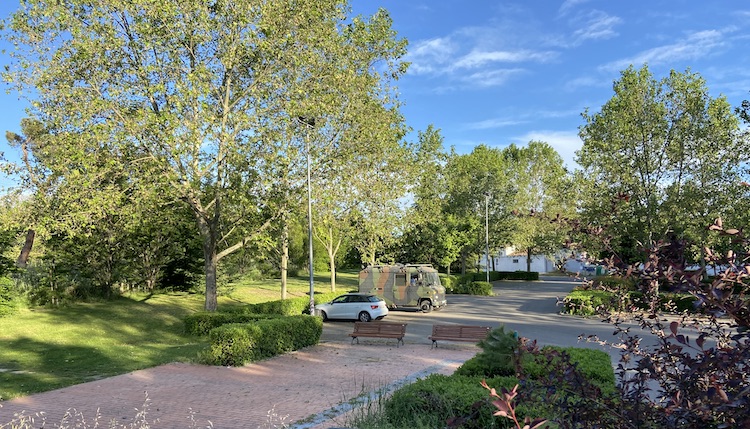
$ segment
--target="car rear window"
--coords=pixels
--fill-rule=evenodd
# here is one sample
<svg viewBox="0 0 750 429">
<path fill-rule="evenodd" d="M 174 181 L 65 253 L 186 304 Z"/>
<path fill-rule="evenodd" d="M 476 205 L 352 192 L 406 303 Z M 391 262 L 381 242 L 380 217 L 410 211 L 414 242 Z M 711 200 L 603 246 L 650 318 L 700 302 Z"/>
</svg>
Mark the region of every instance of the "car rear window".
<svg viewBox="0 0 750 429">
<path fill-rule="evenodd" d="M 380 300 L 380 298 L 376 296 L 372 295 L 367 297 L 367 301 L 372 302 L 379 302 Z"/>
</svg>

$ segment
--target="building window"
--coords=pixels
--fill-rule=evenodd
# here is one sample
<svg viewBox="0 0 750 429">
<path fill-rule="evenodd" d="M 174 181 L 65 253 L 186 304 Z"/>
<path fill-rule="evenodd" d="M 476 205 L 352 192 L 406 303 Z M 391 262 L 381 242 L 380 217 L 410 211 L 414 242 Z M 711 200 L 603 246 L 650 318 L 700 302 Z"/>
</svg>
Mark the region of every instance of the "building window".
<svg viewBox="0 0 750 429">
<path fill-rule="evenodd" d="M 516 264 L 520 262 L 519 261 L 518 259 L 514 259 L 513 258 L 512 263 Z"/>
</svg>

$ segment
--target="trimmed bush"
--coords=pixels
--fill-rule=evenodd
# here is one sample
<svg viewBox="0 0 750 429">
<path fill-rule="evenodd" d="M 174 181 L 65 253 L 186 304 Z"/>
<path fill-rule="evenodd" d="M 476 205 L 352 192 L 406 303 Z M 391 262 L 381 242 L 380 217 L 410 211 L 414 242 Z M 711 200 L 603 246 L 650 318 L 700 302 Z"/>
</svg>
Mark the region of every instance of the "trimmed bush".
<svg viewBox="0 0 750 429">
<path fill-rule="evenodd" d="M 619 277 L 607 275 L 603 275 L 595 277 L 592 281 L 594 287 L 598 287 L 626 291 L 631 291 L 635 290 L 637 285 L 634 279 L 630 278 L 626 279 Z"/>
<path fill-rule="evenodd" d="M 481 378 L 452 375 L 433 374 L 423 379 L 419 380 L 396 391 L 384 404 L 384 414 L 391 427 L 436 428 L 446 427 L 447 420 L 463 417 L 471 417 L 471 426 L 460 426 L 464 427 L 489 428 L 512 428 L 510 419 L 492 416 L 496 409 L 490 404 L 488 392 L 480 384 Z M 513 388 L 519 381 L 514 377 L 500 377 L 487 380 L 487 384 L 500 390 L 500 387 Z M 530 404 L 519 404 L 516 410 L 520 417 L 537 415 L 536 410 L 530 411 Z"/>
<path fill-rule="evenodd" d="M 447 293 L 454 293 L 453 291 L 459 281 L 459 277 L 452 275 L 440 274 L 441 283 L 444 287 Z"/>
<path fill-rule="evenodd" d="M 492 287 L 490 283 L 483 281 L 474 281 L 467 284 L 460 284 L 454 289 L 454 293 L 461 294 L 465 294 L 485 296 L 493 296 Z"/>
<path fill-rule="evenodd" d="M 490 281 L 511 280 L 535 281 L 539 280 L 539 272 L 513 271 L 489 271 L 489 277 Z M 459 284 L 467 284 L 476 281 L 486 281 L 487 277 L 487 272 L 476 272 L 474 273 L 468 273 L 461 276 L 458 281 Z"/>
<path fill-rule="evenodd" d="M 456 375 L 472 376 L 477 377 L 486 377 L 509 376 L 514 375 L 516 371 L 515 358 L 519 342 L 515 332 L 505 332 L 504 325 L 492 330 L 485 339 L 479 342 L 478 346 L 483 350 L 462 364 L 455 372 Z"/>
<path fill-rule="evenodd" d="M 598 314 L 599 309 L 610 308 L 613 294 L 609 292 L 600 290 L 574 290 L 564 298 L 564 313 L 576 315 L 587 316 Z"/>
<path fill-rule="evenodd" d="M 267 358 L 317 344 L 322 333 L 322 318 L 304 315 L 298 315 L 257 321 L 256 323 L 239 324 L 235 323 L 223 325 L 210 331 L 209 335 L 211 344 L 199 357 L 200 361 L 209 365 L 240 366 L 246 363 Z"/>
<path fill-rule="evenodd" d="M 570 356 L 571 363 L 575 364 L 581 374 L 601 389 L 603 393 L 610 394 L 615 392 L 615 375 L 610 356 L 605 352 L 601 350 L 570 347 L 545 346 L 542 350 L 556 350 L 566 353 Z M 522 366 L 525 375 L 532 379 L 541 379 L 549 377 L 550 369 L 547 364 L 538 358 L 527 354 L 524 358 Z"/>
<path fill-rule="evenodd" d="M 621 297 L 614 293 L 601 290 L 574 290 L 564 298 L 564 313 L 583 316 L 589 316 L 598 314 L 599 310 L 610 311 L 618 311 L 629 310 L 633 307 L 647 309 L 649 305 L 643 293 L 638 291 L 631 291 Z M 697 301 L 695 297 L 689 294 L 661 293 L 659 297 L 659 311 L 688 312 L 692 313 L 698 311 L 695 306 Z"/>
<path fill-rule="evenodd" d="M 500 277 L 496 280 L 514 280 L 535 281 L 539 280 L 539 273 L 537 272 L 516 271 L 514 272 L 498 272 Z"/>
<path fill-rule="evenodd" d="M 210 312 L 202 311 L 186 316 L 184 320 L 186 332 L 192 335 L 208 335 L 211 330 L 223 325 L 233 323 L 246 323 L 273 318 L 283 317 L 283 316 L 272 314 L 258 314 L 239 312 Z"/>
</svg>

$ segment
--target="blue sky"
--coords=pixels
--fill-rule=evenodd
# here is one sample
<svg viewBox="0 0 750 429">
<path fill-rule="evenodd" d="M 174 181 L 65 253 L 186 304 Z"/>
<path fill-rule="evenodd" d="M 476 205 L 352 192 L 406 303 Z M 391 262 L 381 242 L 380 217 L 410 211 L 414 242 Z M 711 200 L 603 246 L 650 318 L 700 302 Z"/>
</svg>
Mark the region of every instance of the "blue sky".
<svg viewBox="0 0 750 429">
<path fill-rule="evenodd" d="M 354 13 L 371 14 L 380 5 L 390 12 L 399 35 L 409 41 L 410 72 L 399 83 L 406 119 L 413 129 L 423 130 L 431 123 L 442 130 L 446 147 L 454 146 L 459 153 L 466 153 L 479 144 L 502 148 L 512 143 L 525 144 L 532 140 L 545 141 L 557 149 L 569 167 L 574 167 L 574 152 L 582 145 L 577 133 L 582 121 L 580 114 L 587 108 L 596 112 L 613 95 L 612 84 L 629 64 L 639 67 L 646 63 L 657 78 L 666 77 L 671 69 L 683 72 L 688 68 L 704 77 L 712 96 L 725 95 L 733 107 L 750 96 L 750 3 L 744 1 L 580 0 L 453 1 L 443 0 L 354 0 Z"/>
<path fill-rule="evenodd" d="M 514 1 L 466 0 L 352 0 L 354 14 L 371 14 L 380 6 L 390 11 L 398 35 L 410 41 L 407 60 L 412 63 L 408 73 L 398 84 L 407 124 L 416 131 L 433 124 L 442 130 L 446 149 L 452 146 L 460 153 L 467 153 L 480 144 L 501 148 L 513 143 L 524 145 L 531 140 L 545 141 L 557 149 L 569 167 L 574 167 L 574 152 L 582 145 L 576 133 L 582 122 L 580 115 L 586 108 L 596 112 L 613 95 L 612 84 L 629 64 L 639 67 L 646 62 L 656 77 L 666 76 L 670 70 L 684 71 L 688 68 L 704 77 L 712 96 L 724 95 L 734 107 L 750 96 L 750 4 L 743 1 L 634 0 L 626 1 L 596 0 L 518 0 Z M 0 151 L 9 151 L 3 135 L 6 130 L 18 131 L 25 105 L 16 95 L 2 92 L 0 96 Z M 12 0 L 0 0 L 0 16 L 7 17 L 19 4 Z M 3 54 L 0 58 L 0 66 L 8 60 Z"/>
</svg>

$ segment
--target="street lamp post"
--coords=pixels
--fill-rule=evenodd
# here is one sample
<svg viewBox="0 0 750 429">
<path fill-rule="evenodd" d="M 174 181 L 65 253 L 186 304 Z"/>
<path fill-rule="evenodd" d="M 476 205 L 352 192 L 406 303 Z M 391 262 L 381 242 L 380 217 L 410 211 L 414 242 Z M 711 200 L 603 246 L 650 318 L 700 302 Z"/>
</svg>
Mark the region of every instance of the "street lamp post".
<svg viewBox="0 0 750 429">
<path fill-rule="evenodd" d="M 488 211 L 489 193 L 485 192 L 485 228 L 486 262 L 486 280 L 488 284 L 490 282 L 489 269 L 489 262 L 490 258 L 489 249 L 489 231 L 488 227 L 489 223 L 488 218 Z"/>
<path fill-rule="evenodd" d="M 315 127 L 315 118 L 299 117 L 298 120 L 307 126 L 305 133 L 306 162 L 307 174 L 307 207 L 308 227 L 309 257 L 309 311 L 310 315 L 315 315 L 314 302 L 314 284 L 313 261 L 313 249 L 311 197 L 311 161 L 309 136 L 310 128 Z"/>
</svg>

